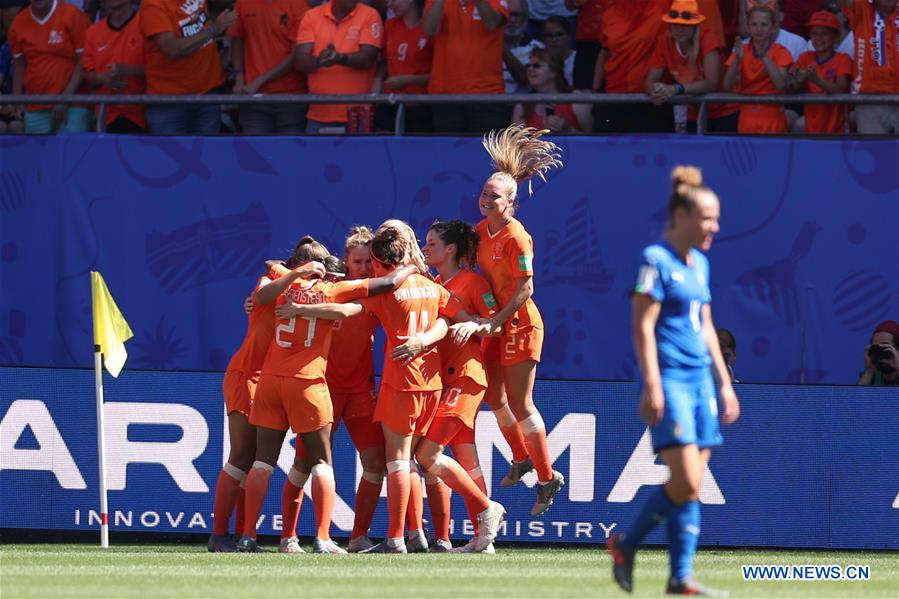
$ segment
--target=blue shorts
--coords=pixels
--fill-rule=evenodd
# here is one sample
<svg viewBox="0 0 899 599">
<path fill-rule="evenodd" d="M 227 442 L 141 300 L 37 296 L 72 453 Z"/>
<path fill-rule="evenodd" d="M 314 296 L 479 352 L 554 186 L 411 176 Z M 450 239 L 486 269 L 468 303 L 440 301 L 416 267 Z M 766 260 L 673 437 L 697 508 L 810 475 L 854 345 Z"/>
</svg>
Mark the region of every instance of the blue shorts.
<svg viewBox="0 0 899 599">
<path fill-rule="evenodd" d="M 661 422 L 657 425 L 650 428 L 654 452 L 668 447 L 695 444 L 701 449 L 722 445 L 723 440 L 719 428 L 717 398 L 714 384 L 710 372 L 704 370 L 701 374 L 688 380 L 672 380 L 662 375 L 662 384 L 665 401 L 664 413 Z"/>
</svg>

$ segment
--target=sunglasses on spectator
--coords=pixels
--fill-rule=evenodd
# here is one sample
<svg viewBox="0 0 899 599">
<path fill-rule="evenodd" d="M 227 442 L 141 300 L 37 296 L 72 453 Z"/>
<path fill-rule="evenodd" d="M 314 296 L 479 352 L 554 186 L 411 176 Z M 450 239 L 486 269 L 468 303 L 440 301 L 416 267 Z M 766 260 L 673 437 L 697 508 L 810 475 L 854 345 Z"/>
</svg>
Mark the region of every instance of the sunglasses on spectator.
<svg viewBox="0 0 899 599">
<path fill-rule="evenodd" d="M 694 20 L 698 19 L 699 15 L 695 13 L 689 11 L 685 11 L 679 12 L 673 10 L 669 12 L 669 17 L 675 19 L 679 18 L 685 20 Z"/>
<path fill-rule="evenodd" d="M 546 38 L 553 39 L 558 38 L 565 37 L 567 34 L 563 32 L 557 32 L 553 33 L 544 33 L 540 36 L 545 39 L 548 39 Z"/>
<path fill-rule="evenodd" d="M 539 69 L 544 67 L 548 65 L 541 63 L 528 63 L 526 66 L 527 69 Z"/>
</svg>

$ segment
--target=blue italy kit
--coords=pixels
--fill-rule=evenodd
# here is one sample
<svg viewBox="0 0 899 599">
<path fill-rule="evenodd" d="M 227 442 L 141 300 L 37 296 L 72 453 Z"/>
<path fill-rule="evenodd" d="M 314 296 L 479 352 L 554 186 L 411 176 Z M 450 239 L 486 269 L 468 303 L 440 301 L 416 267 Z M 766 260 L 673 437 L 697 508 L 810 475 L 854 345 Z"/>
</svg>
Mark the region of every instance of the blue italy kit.
<svg viewBox="0 0 899 599">
<path fill-rule="evenodd" d="M 665 407 L 662 421 L 651 429 L 653 446 L 656 451 L 669 446 L 695 444 L 702 448 L 720 445 L 722 440 L 719 430 L 716 393 L 710 370 L 711 359 L 702 330 L 701 314 L 702 306 L 710 301 L 708 260 L 702 253 L 694 249 L 689 250 L 689 265 L 683 261 L 665 240 L 644 248 L 643 257 L 634 292 L 649 296 L 660 303 L 661 307 L 655 330 Z"/>
</svg>

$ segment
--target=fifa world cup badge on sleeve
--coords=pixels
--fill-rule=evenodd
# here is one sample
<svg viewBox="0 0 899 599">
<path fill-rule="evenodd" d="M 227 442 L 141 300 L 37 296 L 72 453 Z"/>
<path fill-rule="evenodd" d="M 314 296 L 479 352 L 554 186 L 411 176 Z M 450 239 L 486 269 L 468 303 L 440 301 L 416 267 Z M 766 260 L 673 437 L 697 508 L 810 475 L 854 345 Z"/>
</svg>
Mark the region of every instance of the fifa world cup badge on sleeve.
<svg viewBox="0 0 899 599">
<path fill-rule="evenodd" d="M 482 298 L 486 306 L 491 309 L 496 306 L 496 302 L 492 292 L 489 291 L 482 295 Z"/>
<path fill-rule="evenodd" d="M 521 255 L 518 259 L 519 270 L 523 272 L 532 271 L 532 256 L 526 255 Z"/>
<path fill-rule="evenodd" d="M 642 294 L 649 293 L 654 287 L 659 276 L 659 272 L 656 267 L 649 265 L 644 265 L 640 267 L 638 274 L 637 281 L 635 288 L 635 292 Z"/>
</svg>

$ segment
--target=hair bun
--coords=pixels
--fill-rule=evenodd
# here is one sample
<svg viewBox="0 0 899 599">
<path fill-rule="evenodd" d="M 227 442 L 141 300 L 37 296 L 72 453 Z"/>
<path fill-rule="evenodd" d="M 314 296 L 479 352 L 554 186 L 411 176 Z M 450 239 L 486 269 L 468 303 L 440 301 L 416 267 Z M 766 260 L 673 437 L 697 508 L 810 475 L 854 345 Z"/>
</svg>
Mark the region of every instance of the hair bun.
<svg viewBox="0 0 899 599">
<path fill-rule="evenodd" d="M 675 189 L 680 185 L 685 184 L 694 187 L 702 186 L 703 180 L 701 170 L 695 166 L 687 165 L 682 165 L 674 168 L 671 174 L 672 184 Z"/>
<path fill-rule="evenodd" d="M 356 225 L 350 228 L 350 236 L 357 235 L 361 235 L 372 236 L 372 231 L 367 226 L 363 225 Z"/>
</svg>

